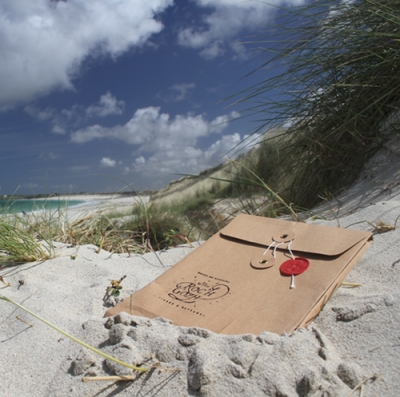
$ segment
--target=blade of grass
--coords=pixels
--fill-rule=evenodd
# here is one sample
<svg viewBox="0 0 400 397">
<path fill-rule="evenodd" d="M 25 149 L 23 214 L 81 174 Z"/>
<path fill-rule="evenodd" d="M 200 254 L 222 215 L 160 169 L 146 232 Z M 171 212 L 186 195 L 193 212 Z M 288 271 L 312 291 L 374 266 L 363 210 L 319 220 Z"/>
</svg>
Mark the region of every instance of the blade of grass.
<svg viewBox="0 0 400 397">
<path fill-rule="evenodd" d="M 146 372 L 149 370 L 146 368 L 138 367 L 124 362 L 113 357 L 99 350 L 80 340 L 46 320 L 34 313 L 28 309 L 9 298 L 5 296 L 0 294 L 0 299 L 10 303 L 18 307 L 47 325 L 68 338 L 86 348 L 99 355 L 109 360 L 116 362 L 116 363 L 134 370 L 142 372 Z"/>
</svg>

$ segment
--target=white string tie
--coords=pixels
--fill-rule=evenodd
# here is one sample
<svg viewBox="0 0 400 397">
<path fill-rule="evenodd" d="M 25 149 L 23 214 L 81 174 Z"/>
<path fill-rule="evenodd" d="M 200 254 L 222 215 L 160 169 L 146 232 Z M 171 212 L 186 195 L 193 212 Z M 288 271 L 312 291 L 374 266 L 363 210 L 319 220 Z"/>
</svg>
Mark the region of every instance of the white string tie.
<svg viewBox="0 0 400 397">
<path fill-rule="evenodd" d="M 295 258 L 292 252 L 290 247 L 292 242 L 294 241 L 292 240 L 290 240 L 289 244 L 288 242 L 288 246 L 287 248 L 289 251 L 291 255 L 292 259 L 296 259 Z"/>
<path fill-rule="evenodd" d="M 274 246 L 273 254 L 273 257 L 276 258 L 276 251 L 279 246 L 285 243 L 283 242 L 278 243 L 275 247 L 274 245 L 275 243 L 275 241 L 274 241 L 267 247 L 268 248 L 264 251 L 263 256 L 268 252 L 270 248 Z"/>
</svg>

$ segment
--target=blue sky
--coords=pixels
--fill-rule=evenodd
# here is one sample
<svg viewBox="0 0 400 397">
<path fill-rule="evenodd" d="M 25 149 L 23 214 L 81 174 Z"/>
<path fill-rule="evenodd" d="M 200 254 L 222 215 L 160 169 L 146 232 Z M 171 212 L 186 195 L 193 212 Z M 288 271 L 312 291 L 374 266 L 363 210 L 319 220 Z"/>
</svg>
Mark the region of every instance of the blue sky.
<svg viewBox="0 0 400 397">
<path fill-rule="evenodd" d="M 0 159 L 1 163 L 0 194 L 12 194 L 16 189 L 19 194 L 117 191 L 123 187 L 122 179 L 138 190 L 161 188 L 181 174 L 193 174 L 222 162 L 228 152 L 256 128 L 257 124 L 239 117 L 241 109 L 222 100 L 267 77 L 259 73 L 243 78 L 259 64 L 250 61 L 256 53 L 254 46 L 246 43 L 259 33 L 274 14 L 275 8 L 259 1 L 211 0 L 15 0 L 0 2 Z M 284 5 L 300 4 L 301 0 L 288 1 Z M 281 0 L 273 0 L 278 6 Z"/>
</svg>

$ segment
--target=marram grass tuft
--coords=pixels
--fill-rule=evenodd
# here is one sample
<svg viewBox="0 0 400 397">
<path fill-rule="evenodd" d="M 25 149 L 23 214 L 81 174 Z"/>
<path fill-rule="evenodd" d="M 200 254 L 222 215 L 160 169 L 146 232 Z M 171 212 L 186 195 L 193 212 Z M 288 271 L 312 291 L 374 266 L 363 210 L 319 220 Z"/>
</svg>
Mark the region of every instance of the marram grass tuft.
<svg viewBox="0 0 400 397">
<path fill-rule="evenodd" d="M 391 135 L 399 132 L 400 76 L 400 0 L 358 0 L 351 2 L 343 2 L 318 0 L 303 6 L 277 10 L 274 24 L 269 24 L 261 37 L 248 43 L 261 49 L 260 57 L 265 59 L 255 72 L 262 73 L 269 71 L 274 77 L 268 78 L 240 93 L 237 103 L 242 103 L 248 115 L 259 118 L 258 132 L 284 126 L 287 130 L 278 143 L 274 142 L 274 150 L 279 152 L 279 163 L 273 164 L 276 170 L 268 175 L 258 174 L 263 179 L 273 179 L 273 173 L 279 173 L 271 187 L 280 191 L 286 201 L 302 207 L 312 207 L 323 197 L 337 193 L 353 182 L 360 173 L 365 163 Z"/>
</svg>

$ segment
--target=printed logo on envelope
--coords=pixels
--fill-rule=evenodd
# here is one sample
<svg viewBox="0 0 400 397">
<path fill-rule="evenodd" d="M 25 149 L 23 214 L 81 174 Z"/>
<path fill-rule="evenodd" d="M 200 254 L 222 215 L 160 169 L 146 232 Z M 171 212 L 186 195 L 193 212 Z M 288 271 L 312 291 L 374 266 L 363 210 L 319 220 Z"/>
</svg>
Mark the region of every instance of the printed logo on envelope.
<svg viewBox="0 0 400 397">
<path fill-rule="evenodd" d="M 200 272 L 197 274 L 206 279 L 202 281 L 197 280 L 197 276 L 195 276 L 195 281 L 193 282 L 185 281 L 177 283 L 168 295 L 171 298 L 187 304 L 195 303 L 200 300 L 216 300 L 223 297 L 229 293 L 230 289 L 228 285 L 229 281 L 220 279 Z"/>
<path fill-rule="evenodd" d="M 172 292 L 168 294 L 169 297 L 180 301 L 186 303 L 194 303 L 198 300 L 212 300 L 220 298 L 226 295 L 229 291 L 229 287 L 225 285 L 221 284 L 215 284 L 201 283 L 183 282 L 176 285 Z"/>
</svg>

